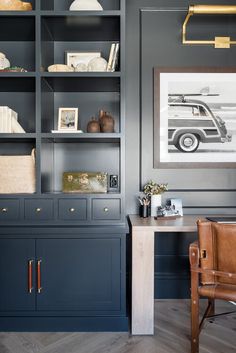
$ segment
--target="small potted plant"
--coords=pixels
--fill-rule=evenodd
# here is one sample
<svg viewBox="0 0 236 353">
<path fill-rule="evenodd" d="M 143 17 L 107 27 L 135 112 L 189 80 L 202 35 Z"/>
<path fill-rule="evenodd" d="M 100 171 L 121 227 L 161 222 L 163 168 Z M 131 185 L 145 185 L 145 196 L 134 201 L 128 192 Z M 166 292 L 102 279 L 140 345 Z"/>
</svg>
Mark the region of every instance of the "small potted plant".
<svg viewBox="0 0 236 353">
<path fill-rule="evenodd" d="M 157 208 L 161 206 L 161 202 L 162 200 L 161 195 L 168 190 L 168 184 L 158 184 L 152 180 L 150 180 L 144 187 L 143 191 L 146 196 L 151 200 L 151 216 L 153 216 L 153 217 L 157 215 Z"/>
</svg>

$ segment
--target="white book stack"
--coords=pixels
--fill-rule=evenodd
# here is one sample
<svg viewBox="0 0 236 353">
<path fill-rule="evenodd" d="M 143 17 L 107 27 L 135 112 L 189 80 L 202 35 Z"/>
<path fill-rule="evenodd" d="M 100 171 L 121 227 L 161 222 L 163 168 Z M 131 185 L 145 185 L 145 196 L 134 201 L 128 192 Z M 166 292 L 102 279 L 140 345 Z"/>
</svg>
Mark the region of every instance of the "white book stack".
<svg viewBox="0 0 236 353">
<path fill-rule="evenodd" d="M 21 126 L 18 121 L 18 114 L 7 106 L 0 106 L 0 133 L 25 133 L 25 131 Z"/>
</svg>

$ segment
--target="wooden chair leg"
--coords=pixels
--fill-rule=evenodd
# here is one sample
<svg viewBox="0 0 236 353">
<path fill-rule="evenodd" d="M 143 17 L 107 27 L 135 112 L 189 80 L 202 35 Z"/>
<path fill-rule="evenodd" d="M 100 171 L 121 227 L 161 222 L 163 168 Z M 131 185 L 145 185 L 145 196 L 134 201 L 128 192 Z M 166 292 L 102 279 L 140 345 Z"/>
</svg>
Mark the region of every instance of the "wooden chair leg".
<svg viewBox="0 0 236 353">
<path fill-rule="evenodd" d="M 198 283 L 198 273 L 192 272 L 191 275 L 191 353 L 199 353 L 199 304 Z"/>
<path fill-rule="evenodd" d="M 211 316 L 213 316 L 215 313 L 215 300 L 213 299 L 208 299 L 208 305 L 210 305 L 210 310 L 208 315 Z"/>
</svg>

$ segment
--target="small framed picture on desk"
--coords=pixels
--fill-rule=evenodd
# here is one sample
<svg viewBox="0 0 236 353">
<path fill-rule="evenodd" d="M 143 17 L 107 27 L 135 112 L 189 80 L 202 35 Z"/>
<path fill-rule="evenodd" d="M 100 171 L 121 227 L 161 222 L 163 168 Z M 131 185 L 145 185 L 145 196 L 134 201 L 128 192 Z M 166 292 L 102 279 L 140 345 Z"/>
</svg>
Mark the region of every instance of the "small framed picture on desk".
<svg viewBox="0 0 236 353">
<path fill-rule="evenodd" d="M 173 198 L 174 199 L 170 199 L 167 201 L 167 205 L 171 206 L 171 207 L 179 216 L 183 216 L 182 200 L 181 199 Z"/>
</svg>

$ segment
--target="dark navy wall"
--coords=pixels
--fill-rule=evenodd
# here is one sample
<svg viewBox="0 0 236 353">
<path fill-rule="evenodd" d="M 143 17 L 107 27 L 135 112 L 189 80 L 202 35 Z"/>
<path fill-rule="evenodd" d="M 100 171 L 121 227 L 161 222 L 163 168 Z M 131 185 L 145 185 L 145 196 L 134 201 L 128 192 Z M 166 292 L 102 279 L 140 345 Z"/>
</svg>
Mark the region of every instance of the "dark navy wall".
<svg viewBox="0 0 236 353">
<path fill-rule="evenodd" d="M 187 12 L 188 7 L 193 1 L 179 0 L 127 0 L 127 6 L 126 87 L 126 199 L 127 213 L 137 213 L 136 197 L 142 185 L 151 178 L 161 182 L 168 182 L 171 191 L 164 196 L 169 197 L 182 197 L 186 213 L 194 213 L 198 212 L 209 213 L 223 212 L 228 213 L 236 212 L 236 171 L 232 169 L 153 169 L 153 67 L 158 66 L 176 67 L 187 66 L 198 66 L 235 67 L 236 45 L 229 49 L 216 50 L 211 46 L 182 46 L 181 41 L 182 24 Z M 216 32 L 212 33 L 206 27 L 206 35 L 212 37 L 219 32 L 219 23 L 216 22 Z M 235 26 L 229 26 L 232 37 L 236 37 L 236 31 Z M 209 0 L 207 4 L 222 4 L 221 0 Z M 226 4 L 235 4 L 235 1 L 228 0 Z M 194 4 L 202 4 L 204 1 L 194 1 Z M 201 22 L 201 35 L 204 30 Z"/>
<path fill-rule="evenodd" d="M 183 201 L 184 213 L 231 213 L 236 212 L 236 171 L 231 169 L 153 169 L 153 67 L 158 66 L 176 67 L 197 66 L 235 67 L 236 45 L 228 49 L 217 50 L 210 46 L 183 46 L 181 42 L 182 24 L 190 4 L 202 4 L 204 1 L 168 0 L 127 0 L 126 71 L 126 182 L 126 213 L 137 213 L 137 197 L 143 184 L 151 178 L 160 182 L 168 182 L 170 190 L 164 197 L 180 197 Z M 196 238 L 196 234 L 164 233 L 156 236 L 155 261 L 155 297 L 172 297 L 179 298 L 189 296 L 188 245 Z M 216 23 L 216 32 L 212 34 L 201 23 L 201 35 L 205 29 L 207 37 L 214 37 L 215 33 L 219 32 L 219 23 Z M 209 0 L 207 4 L 222 4 L 221 0 Z M 232 36 L 236 37 L 234 26 L 228 26 L 232 32 Z M 235 1 L 227 1 L 227 4 L 235 4 Z"/>
</svg>

